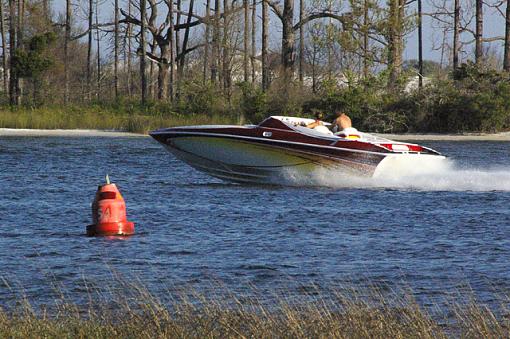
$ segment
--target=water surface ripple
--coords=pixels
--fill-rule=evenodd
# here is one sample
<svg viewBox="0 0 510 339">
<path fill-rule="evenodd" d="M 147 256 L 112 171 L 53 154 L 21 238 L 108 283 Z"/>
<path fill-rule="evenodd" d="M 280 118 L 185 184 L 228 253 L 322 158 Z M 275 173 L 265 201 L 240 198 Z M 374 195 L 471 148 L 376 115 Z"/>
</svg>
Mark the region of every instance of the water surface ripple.
<svg viewBox="0 0 510 339">
<path fill-rule="evenodd" d="M 262 290 L 288 289 L 298 291 L 306 284 L 328 285 L 380 283 L 409 286 L 420 298 L 428 299 L 468 285 L 485 302 L 496 302 L 493 290 L 510 291 L 510 162 L 508 142 L 430 142 L 426 144 L 448 155 L 453 166 L 431 177 L 408 178 L 399 181 L 379 179 L 376 183 L 351 184 L 328 173 L 297 187 L 248 186 L 223 182 L 196 171 L 176 160 L 151 138 L 0 137 L 0 303 L 9 303 L 23 292 L 37 303 L 49 303 L 52 297 L 49 292 L 54 284 L 64 287 L 74 301 L 86 300 L 87 284 L 109 285 L 117 273 L 138 278 L 156 295 L 165 295 L 171 286 L 188 286 L 200 289 L 219 282 L 232 290 L 241 292 L 249 286 Z M 126 239 L 89 238 L 84 236 L 85 226 L 91 221 L 90 206 L 97 184 L 101 183 L 106 173 L 117 183 L 127 202 L 129 219 L 135 221 L 137 235 Z"/>
</svg>

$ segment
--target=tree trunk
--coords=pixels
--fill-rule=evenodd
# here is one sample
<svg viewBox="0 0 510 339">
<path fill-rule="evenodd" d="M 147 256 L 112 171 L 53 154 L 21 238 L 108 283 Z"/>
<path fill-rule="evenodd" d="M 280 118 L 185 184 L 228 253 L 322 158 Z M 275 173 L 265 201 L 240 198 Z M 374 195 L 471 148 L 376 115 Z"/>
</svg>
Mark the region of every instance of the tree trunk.
<svg viewBox="0 0 510 339">
<path fill-rule="evenodd" d="M 316 63 L 317 55 L 317 47 L 315 43 L 313 46 L 312 65 L 312 89 L 313 93 L 316 93 L 317 91 L 317 80 L 316 67 L 317 61 Z"/>
<path fill-rule="evenodd" d="M 299 29 L 300 37 L 299 61 L 299 81 L 303 86 L 304 74 L 304 28 L 302 24 Z M 304 0 L 300 0 L 300 13 L 299 18 L 300 22 L 302 22 L 304 18 Z"/>
<path fill-rule="evenodd" d="M 215 11 L 213 25 L 212 51 L 211 62 L 211 82 L 216 83 L 218 79 L 218 70 L 219 48 L 220 22 L 220 0 L 215 0 Z"/>
<path fill-rule="evenodd" d="M 23 49 L 24 41 L 24 20 L 25 8 L 25 4 L 24 0 L 18 0 L 18 20 L 17 24 L 18 24 L 17 30 L 18 32 L 17 37 L 18 35 L 17 42 L 17 48 L 21 50 Z M 23 91 L 23 87 L 22 78 L 17 77 L 16 81 L 17 103 L 18 106 L 21 102 L 22 95 Z"/>
<path fill-rule="evenodd" d="M 71 17 L 72 13 L 71 4 L 71 0 L 66 0 L 66 8 L 65 29 L 64 52 L 64 103 L 68 105 L 70 92 L 69 85 L 69 47 L 71 31 Z"/>
<path fill-rule="evenodd" d="M 118 15 L 119 9 L 118 4 L 118 0 L 115 0 L 114 3 L 115 10 L 114 17 L 115 24 L 114 27 L 114 84 L 115 100 L 118 100 L 118 74 L 119 54 L 119 50 L 118 52 L 119 46 L 119 19 Z"/>
<path fill-rule="evenodd" d="M 146 38 L 145 34 L 146 28 L 146 19 L 145 21 L 146 13 L 146 0 L 140 0 L 141 29 L 140 46 L 141 51 L 140 62 L 140 67 L 141 89 L 141 100 L 142 104 L 146 104 L 147 100 L 147 90 L 146 67 Z"/>
<path fill-rule="evenodd" d="M 9 0 L 9 36 L 10 58 L 10 70 L 9 93 L 9 97 L 10 105 L 17 105 L 18 101 L 17 98 L 16 87 L 16 83 L 17 77 L 14 71 L 14 66 L 13 58 L 16 48 L 16 28 L 15 24 L 16 20 L 16 5 L 15 0 Z"/>
<path fill-rule="evenodd" d="M 188 44 L 190 32 L 190 24 L 193 16 L 194 6 L 194 0 L 190 0 L 189 9 L 187 18 L 186 23 L 188 25 L 185 30 L 181 54 L 179 57 L 178 68 L 178 78 L 181 79 L 184 77 L 184 72 L 186 57 L 187 46 Z"/>
<path fill-rule="evenodd" d="M 363 17 L 363 73 L 364 79 L 367 79 L 369 74 L 369 46 L 368 23 L 368 10 L 369 12 L 368 0 L 364 0 Z"/>
<path fill-rule="evenodd" d="M 17 45 L 18 49 L 23 47 L 23 42 L 24 36 L 23 32 L 24 24 L 24 0 L 18 0 L 18 8 L 17 25 L 18 25 L 17 29 L 18 33 Z"/>
<path fill-rule="evenodd" d="M 187 46 L 188 44 L 190 32 L 190 24 L 192 20 L 194 8 L 194 0 L 190 0 L 190 1 L 186 23 L 188 25 L 185 30 L 184 37 L 182 45 L 182 50 L 180 55 L 176 54 L 177 70 L 177 82 L 176 97 L 180 97 L 180 92 L 181 82 L 184 77 L 184 72 L 186 57 Z"/>
<path fill-rule="evenodd" d="M 504 56 L 504 70 L 509 71 L 510 71 L 510 0 L 507 0 L 506 5 L 506 14 L 505 35 Z"/>
<path fill-rule="evenodd" d="M 161 44 L 160 49 L 162 61 L 158 63 L 158 100 L 166 100 L 169 92 L 169 59 L 171 58 L 170 53 L 170 46 L 166 44 Z"/>
<path fill-rule="evenodd" d="M 148 92 L 148 96 L 153 100 L 155 99 L 156 95 L 155 87 L 156 85 L 154 81 L 154 66 L 155 66 L 153 61 L 150 61 L 149 67 Z M 150 50 L 150 54 L 154 55 L 157 47 L 156 41 L 155 43 L 154 39 L 150 45 L 149 43 Z M 158 65 L 158 73 L 159 71 L 160 67 Z M 158 77 L 159 79 L 159 74 Z M 159 99 L 159 94 L 158 96 Z M 159 89 L 158 92 L 159 93 Z"/>
<path fill-rule="evenodd" d="M 101 94 L 101 63 L 100 42 L 100 36 L 99 29 L 98 24 L 99 26 L 98 11 L 99 1 L 96 1 L 95 22 L 97 27 L 96 30 L 96 38 L 97 60 L 97 99 L 100 100 Z"/>
<path fill-rule="evenodd" d="M 5 93 L 9 93 L 8 73 L 8 69 L 7 48 L 7 43 L 5 31 L 4 9 L 4 5 L 3 2 L 0 2 L 0 33 L 2 41 L 2 55 L 3 77 L 3 88 Z"/>
<path fill-rule="evenodd" d="M 422 0 L 418 0 L 418 51 L 419 73 L 419 88 L 423 88 L 423 48 L 422 27 Z"/>
<path fill-rule="evenodd" d="M 229 29 L 229 24 L 230 16 L 227 14 L 229 10 L 229 5 L 228 0 L 223 0 L 223 7 L 224 11 L 223 16 L 223 30 L 222 45 L 223 49 L 222 64 L 222 76 L 224 92 L 230 102 L 231 85 L 230 68 L 230 52 Z"/>
<path fill-rule="evenodd" d="M 243 64 L 244 78 L 244 82 L 248 82 L 249 81 L 248 58 L 248 53 L 249 45 L 248 47 L 249 35 L 249 4 L 248 0 L 243 0 L 244 23 L 243 36 Z"/>
<path fill-rule="evenodd" d="M 203 81 L 205 82 L 207 79 L 207 71 L 209 68 L 209 63 L 208 56 L 209 58 L 210 36 L 210 0 L 206 0 L 206 4 L 205 25 L 206 25 L 205 30 L 205 41 L 204 52 L 203 73 Z"/>
<path fill-rule="evenodd" d="M 268 42 L 269 22 L 269 18 L 268 5 L 267 0 L 262 0 L 262 50 L 261 54 L 262 61 L 261 59 L 262 69 L 262 90 L 265 92 L 269 87 L 269 81 L 268 58 Z"/>
<path fill-rule="evenodd" d="M 476 20 L 475 43 L 475 60 L 477 65 L 481 65 L 483 56 L 483 45 L 482 41 L 483 35 L 483 0 L 476 0 Z"/>
<path fill-rule="evenodd" d="M 175 75 L 175 88 L 176 96 L 178 97 L 180 91 L 181 73 L 180 69 L 179 71 L 180 64 L 177 60 L 176 64 L 177 68 L 177 71 Z M 180 30 L 175 30 L 175 54 L 176 58 L 180 55 L 181 51 L 180 32 Z M 179 25 L 181 20 L 182 1 L 181 0 L 177 0 L 176 4 L 177 8 L 176 17 L 176 24 Z"/>
<path fill-rule="evenodd" d="M 255 59 L 256 53 L 256 8 L 257 4 L 256 1 L 258 0 L 253 0 L 252 6 L 251 27 L 251 59 L 250 57 L 251 63 L 251 68 L 252 74 L 251 78 L 252 84 L 255 83 L 256 77 Z"/>
<path fill-rule="evenodd" d="M 174 35 L 174 23 L 173 19 L 174 13 L 173 3 L 171 0 L 168 13 L 170 26 L 169 29 L 169 37 L 168 41 L 169 47 L 169 57 L 163 59 L 169 61 L 169 65 L 170 69 L 169 76 L 170 77 L 169 81 L 168 94 L 171 101 L 173 100 L 174 96 L 174 69 L 175 55 L 173 33 Z"/>
<path fill-rule="evenodd" d="M 127 43 L 127 77 L 126 81 L 127 91 L 128 96 L 131 97 L 132 93 L 131 88 L 131 67 L 132 63 L 131 58 L 131 44 L 132 28 L 131 23 L 128 22 L 127 25 L 126 29 Z M 131 15 L 131 0 L 128 0 L 128 13 L 130 17 Z"/>
<path fill-rule="evenodd" d="M 388 43 L 388 57 L 389 79 L 388 87 L 391 89 L 397 86 L 398 79 L 400 76 L 402 68 L 403 36 L 403 31 L 404 9 L 405 0 L 391 0 L 390 3 L 389 24 Z"/>
<path fill-rule="evenodd" d="M 293 76 L 294 66 L 294 50 L 295 34 L 293 26 L 294 10 L 294 4 L 293 0 L 284 0 L 284 6 L 282 16 L 282 63 L 285 80 L 292 80 Z"/>
<path fill-rule="evenodd" d="M 88 24 L 88 34 L 87 57 L 87 67 L 86 71 L 87 87 L 87 97 L 90 101 L 92 89 L 91 81 L 92 82 L 92 40 L 93 32 L 92 28 L 93 24 L 93 0 L 89 0 Z"/>
<path fill-rule="evenodd" d="M 180 30 L 175 30 L 175 55 L 178 56 L 181 52 L 180 48 L 181 44 L 180 41 Z M 176 23 L 178 26 L 181 22 L 180 23 L 181 18 L 182 2 L 181 0 L 177 0 L 176 3 L 177 12 L 176 13 Z M 178 75 L 177 73 L 177 81 L 178 79 L 179 73 Z"/>
<path fill-rule="evenodd" d="M 454 5 L 454 21 L 453 44 L 453 68 L 454 70 L 458 68 L 459 64 L 459 60 L 460 30 L 460 0 L 455 0 Z"/>
</svg>

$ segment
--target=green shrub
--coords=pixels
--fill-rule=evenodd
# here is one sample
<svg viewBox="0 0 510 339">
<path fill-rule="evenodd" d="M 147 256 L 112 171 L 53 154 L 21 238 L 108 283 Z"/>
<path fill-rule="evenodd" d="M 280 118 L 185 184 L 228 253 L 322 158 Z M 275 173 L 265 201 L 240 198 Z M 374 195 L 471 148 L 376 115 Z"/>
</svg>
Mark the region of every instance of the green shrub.
<svg viewBox="0 0 510 339">
<path fill-rule="evenodd" d="M 182 83 L 181 91 L 177 100 L 175 107 L 177 111 L 184 114 L 193 113 L 213 115 L 227 112 L 229 107 L 229 103 L 225 95 L 211 82 L 205 82 L 197 79 Z"/>
<path fill-rule="evenodd" d="M 388 94 L 385 89 L 385 81 L 383 76 L 378 77 L 373 77 L 362 82 L 350 84 L 348 87 L 340 87 L 334 83 L 330 82 L 322 83 L 321 90 L 312 100 L 307 101 L 304 105 L 304 111 L 310 111 L 315 109 L 326 113 L 326 120 L 332 120 L 336 110 L 341 110 L 350 116 L 355 127 L 362 130 L 381 132 L 402 132 L 407 130 L 406 115 L 398 105 L 399 97 L 393 94 Z"/>
<path fill-rule="evenodd" d="M 246 120 L 251 123 L 259 123 L 269 115 L 269 111 L 268 107 L 267 96 L 262 90 L 259 86 L 255 86 L 250 83 L 243 82 L 236 85 L 241 89 L 242 95 L 240 101 L 240 110 L 243 114 Z"/>
<path fill-rule="evenodd" d="M 407 114 L 412 130 L 423 132 L 437 132 L 441 133 L 452 132 L 458 133 L 465 132 L 494 132 L 510 128 L 510 77 L 507 73 L 492 71 L 482 72 L 472 64 L 466 64 L 453 73 L 451 79 L 435 80 L 432 85 L 427 87 L 420 92 L 414 93 L 397 104 L 403 106 L 406 102 L 408 109 Z"/>
</svg>

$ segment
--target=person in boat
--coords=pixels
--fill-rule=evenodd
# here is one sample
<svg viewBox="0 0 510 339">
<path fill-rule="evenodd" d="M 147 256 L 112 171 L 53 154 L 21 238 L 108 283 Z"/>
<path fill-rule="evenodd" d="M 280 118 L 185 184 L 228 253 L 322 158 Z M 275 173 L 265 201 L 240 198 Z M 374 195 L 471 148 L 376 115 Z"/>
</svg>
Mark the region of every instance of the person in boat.
<svg viewBox="0 0 510 339">
<path fill-rule="evenodd" d="M 332 130 L 335 135 L 345 138 L 350 139 L 359 139 L 360 135 L 356 128 L 352 128 L 352 122 L 349 116 L 348 116 L 338 109 L 335 113 L 336 118 L 334 120 L 332 124 Z"/>
<path fill-rule="evenodd" d="M 339 110 L 335 111 L 335 118 L 331 126 L 332 126 L 332 130 L 333 132 L 337 132 L 345 130 L 347 128 L 352 128 L 352 122 L 349 116 L 346 115 L 346 114 Z"/>
<path fill-rule="evenodd" d="M 315 121 L 306 125 L 307 128 L 309 128 L 313 129 L 319 126 L 324 126 L 323 122 L 322 121 L 324 117 L 323 113 L 319 111 L 316 111 L 314 115 L 315 119 Z"/>
<path fill-rule="evenodd" d="M 315 117 L 315 121 L 306 125 L 306 127 L 325 134 L 332 134 L 332 132 L 328 129 L 322 121 L 324 117 L 323 113 L 319 111 L 316 111 L 314 115 Z"/>
</svg>

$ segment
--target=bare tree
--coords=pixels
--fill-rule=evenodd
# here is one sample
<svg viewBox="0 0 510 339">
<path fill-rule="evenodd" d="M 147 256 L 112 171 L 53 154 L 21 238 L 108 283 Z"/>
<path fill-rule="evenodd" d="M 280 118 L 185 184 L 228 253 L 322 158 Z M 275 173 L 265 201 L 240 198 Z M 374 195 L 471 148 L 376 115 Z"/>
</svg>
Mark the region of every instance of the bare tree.
<svg viewBox="0 0 510 339">
<path fill-rule="evenodd" d="M 204 42 L 205 46 L 204 47 L 204 51 L 203 72 L 203 80 L 206 81 L 207 79 L 207 71 L 209 68 L 209 60 L 210 36 L 210 1 L 212 0 L 206 0 L 206 5 L 205 20 L 206 22 Z"/>
<path fill-rule="evenodd" d="M 93 0 L 89 0 L 88 15 L 88 28 L 87 61 L 86 73 L 87 87 L 87 95 L 89 99 L 91 94 L 92 64 L 91 60 L 92 56 L 92 47 L 93 25 Z"/>
<path fill-rule="evenodd" d="M 454 70 L 458 68 L 459 62 L 459 57 L 460 35 L 460 0 L 455 0 L 454 3 L 454 21 L 453 44 L 453 68 Z"/>
<path fill-rule="evenodd" d="M 224 12 L 222 16 L 223 20 L 222 24 L 223 28 L 222 33 L 222 40 L 221 44 L 222 50 L 222 65 L 221 80 L 223 83 L 223 87 L 225 95 L 230 99 L 231 89 L 230 55 L 230 43 L 229 38 L 230 30 L 229 32 L 230 24 L 230 16 L 228 13 L 230 5 L 229 4 L 229 0 L 223 0 L 223 6 Z"/>
<path fill-rule="evenodd" d="M 507 0 L 506 3 L 505 27 L 505 34 L 504 55 L 504 63 L 503 67 L 505 71 L 510 71 L 510 0 Z"/>
<path fill-rule="evenodd" d="M 192 22 L 174 25 L 174 15 L 175 11 L 173 2 L 169 0 L 165 0 L 164 3 L 167 7 L 167 11 L 164 21 L 160 22 L 157 20 L 158 12 L 158 7 L 161 3 L 154 0 L 149 0 L 150 10 L 150 15 L 145 15 L 140 19 L 131 16 L 121 9 L 121 13 L 125 17 L 119 22 L 124 23 L 130 22 L 132 24 L 139 26 L 143 23 L 147 30 L 151 34 L 153 43 L 149 52 L 143 50 L 146 55 L 150 58 L 151 62 L 157 64 L 158 70 L 158 99 L 163 100 L 167 99 L 168 97 L 173 98 L 174 94 L 174 67 L 176 58 L 175 51 L 175 41 L 174 36 L 175 30 L 185 29 L 188 27 L 193 27 L 203 23 L 204 19 L 194 14 L 191 16 L 199 18 Z M 152 49 L 152 47 L 158 47 L 160 52 L 156 55 L 156 49 Z M 187 49 L 187 52 L 191 49 Z"/>
<path fill-rule="evenodd" d="M 176 25 L 179 25 L 181 20 L 182 0 L 177 0 L 176 3 Z M 180 32 L 179 30 L 175 30 L 175 55 L 179 55 L 180 53 Z M 177 77 L 177 82 L 178 80 L 178 75 Z"/>
<path fill-rule="evenodd" d="M 405 0 L 389 0 L 389 7 L 388 30 L 387 36 L 388 48 L 389 87 L 392 88 L 396 85 L 402 69 L 402 61 L 403 45 L 405 4 Z"/>
<path fill-rule="evenodd" d="M 308 62 L 311 66 L 312 86 L 312 90 L 315 94 L 317 90 L 318 78 L 318 65 L 320 57 L 319 36 L 322 37 L 323 33 L 318 24 L 313 24 L 308 29 L 308 42 L 306 48 Z"/>
<path fill-rule="evenodd" d="M 9 0 L 9 30 L 10 64 L 10 72 L 9 91 L 10 97 L 9 95 L 11 105 L 19 105 L 18 98 L 16 87 L 17 89 L 17 77 L 14 71 L 14 61 L 13 56 L 15 52 L 16 48 L 16 5 L 15 0 Z"/>
<path fill-rule="evenodd" d="M 249 38 L 249 1 L 247 0 L 243 0 L 243 7 L 244 17 L 243 24 L 244 22 L 243 38 L 244 36 L 243 43 L 243 65 L 244 77 L 244 81 L 247 82 L 249 81 L 248 58 L 249 42 L 248 44 Z"/>
<path fill-rule="evenodd" d="M 18 0 L 17 31 L 17 39 L 16 43 L 17 49 L 23 50 L 24 40 L 24 24 L 25 8 L 25 4 L 24 0 Z M 16 83 L 16 88 L 17 104 L 19 105 L 21 102 L 22 94 L 22 90 L 23 86 L 21 77 L 18 77 Z"/>
<path fill-rule="evenodd" d="M 295 62 L 294 51 L 295 33 L 293 25 L 294 11 L 294 4 L 293 0 L 285 0 L 281 14 L 282 28 L 282 63 L 284 70 L 284 76 L 291 79 L 294 68 L 294 60 Z"/>
<path fill-rule="evenodd" d="M 482 42 L 483 36 L 483 0 L 476 0 L 476 20 L 475 43 L 475 60 L 477 65 L 480 65 L 482 63 L 483 53 L 483 40 Z"/>
<path fill-rule="evenodd" d="M 2 52 L 3 80 L 3 84 L 4 92 L 8 93 L 9 89 L 8 78 L 9 80 L 8 69 L 7 48 L 7 44 L 5 28 L 5 22 L 4 13 L 3 8 L 4 10 L 4 4 L 2 0 L 0 3 L 0 33 L 2 41 Z"/>
<path fill-rule="evenodd" d="M 64 103 L 68 105 L 70 92 L 69 85 L 69 47 L 71 36 L 71 14 L 72 16 L 71 0 L 66 0 L 66 6 L 65 29 L 64 52 Z"/>
<path fill-rule="evenodd" d="M 216 83 L 218 79 L 218 67 L 220 51 L 220 10 L 220 0 L 215 0 L 215 4 L 213 26 L 212 46 L 211 65 L 211 82 Z"/>
<path fill-rule="evenodd" d="M 252 6 L 251 27 L 251 59 L 250 57 L 251 63 L 251 69 L 252 73 L 251 78 L 252 83 L 254 83 L 256 79 L 255 59 L 256 51 L 256 16 L 257 0 L 253 0 Z"/>
<path fill-rule="evenodd" d="M 295 43 L 295 32 L 308 23 L 314 20 L 322 18 L 330 18 L 340 22 L 343 26 L 347 20 L 344 16 L 335 14 L 332 11 L 326 10 L 315 12 L 309 14 L 297 23 L 294 23 L 294 4 L 293 0 L 284 0 L 283 4 L 283 8 L 277 3 L 266 0 L 282 23 L 282 56 L 281 60 L 283 69 L 284 77 L 290 80 L 293 76 L 294 71 L 295 55 L 294 47 Z"/>
<path fill-rule="evenodd" d="M 304 73 L 304 28 L 302 25 L 299 29 L 300 36 L 299 53 L 299 80 L 301 84 L 303 83 Z M 304 0 L 300 0 L 299 16 L 299 20 L 302 21 L 304 20 Z"/>
<path fill-rule="evenodd" d="M 419 78 L 419 88 L 423 88 L 423 44 L 422 23 L 422 0 L 418 0 L 418 46 Z"/>
<path fill-rule="evenodd" d="M 149 66 L 148 83 L 148 96 L 153 100 L 155 99 L 156 93 L 156 89 L 155 91 L 156 84 L 154 81 L 154 72 L 155 64 L 154 60 L 150 60 Z M 157 46 L 153 38 L 152 41 L 148 44 L 150 48 L 150 52 L 149 55 L 155 55 Z"/>
<path fill-rule="evenodd" d="M 140 68 L 141 90 L 141 100 L 144 105 L 147 101 L 147 89 L 146 66 L 146 34 L 145 36 L 146 28 L 146 0 L 140 0 L 140 50 L 141 50 L 140 57 Z"/>
<path fill-rule="evenodd" d="M 168 37 L 166 40 L 162 39 L 158 42 L 161 52 L 162 59 L 159 63 L 159 76 L 158 80 L 159 88 L 158 99 L 165 99 L 168 93 L 171 100 L 173 100 L 174 94 L 174 62 L 175 60 L 173 34 L 174 34 L 174 21 L 173 23 L 174 8 L 173 1 L 167 1 L 168 11 L 167 22 L 169 22 Z M 168 67 L 170 71 L 169 73 L 170 79 L 166 79 L 168 72 Z"/>
<path fill-rule="evenodd" d="M 119 11 L 119 7 L 118 0 L 114 0 L 114 12 L 115 10 L 114 17 L 114 70 L 114 84 L 115 100 L 118 100 L 119 95 L 118 80 L 118 74 L 119 52 L 119 15 L 118 17 Z"/>
<path fill-rule="evenodd" d="M 96 26 L 96 49 L 97 49 L 96 53 L 97 59 L 97 76 L 96 80 L 97 92 L 97 98 L 100 99 L 102 93 L 101 92 L 101 78 L 102 74 L 101 67 L 101 56 L 100 41 L 99 16 L 99 0 L 96 0 L 95 22 Z"/>
<path fill-rule="evenodd" d="M 269 23 L 268 0 L 262 0 L 262 49 L 261 53 L 262 63 L 261 61 L 262 67 L 262 88 L 265 92 L 269 87 L 269 80 L 268 57 L 268 41 Z"/>
<path fill-rule="evenodd" d="M 184 36 L 181 52 L 178 54 L 176 54 L 178 74 L 178 79 L 184 78 L 184 68 L 186 64 L 186 55 L 191 51 L 188 47 L 189 39 L 190 35 L 191 25 L 194 9 L 194 0 L 190 0 L 187 17 Z M 176 81 L 179 85 L 180 80 Z"/>
<path fill-rule="evenodd" d="M 127 76 L 126 83 L 128 96 L 131 96 L 132 92 L 131 83 L 131 71 L 132 73 L 131 67 L 132 63 L 131 54 L 132 49 L 131 45 L 132 33 L 132 26 L 130 22 L 129 21 L 126 25 L 127 52 L 126 54 L 127 56 Z M 131 15 L 131 0 L 128 0 L 128 13 L 130 17 Z"/>
<path fill-rule="evenodd" d="M 363 9 L 363 24 L 362 28 L 363 42 L 363 75 L 366 80 L 368 78 L 369 70 L 369 22 L 368 24 L 369 16 L 369 11 L 368 0 L 364 0 Z"/>
</svg>

